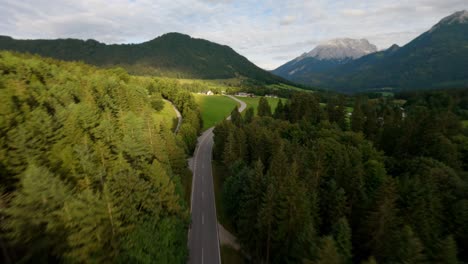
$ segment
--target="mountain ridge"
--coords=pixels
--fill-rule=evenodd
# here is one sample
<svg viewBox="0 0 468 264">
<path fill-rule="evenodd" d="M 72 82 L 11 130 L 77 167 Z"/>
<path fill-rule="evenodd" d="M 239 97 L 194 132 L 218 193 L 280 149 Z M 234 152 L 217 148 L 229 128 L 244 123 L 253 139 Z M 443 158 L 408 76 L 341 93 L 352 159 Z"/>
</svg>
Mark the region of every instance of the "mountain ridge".
<svg viewBox="0 0 468 264">
<path fill-rule="evenodd" d="M 314 72 L 321 73 L 358 58 L 377 51 L 377 47 L 371 43 L 366 39 L 336 38 L 322 42 L 310 51 L 301 55 L 290 61 L 284 64 L 272 71 L 273 73 L 290 80 L 296 81 L 300 81 L 307 76 L 309 72 Z"/>
<path fill-rule="evenodd" d="M 84 40 L 68 38 L 64 39 L 52 39 L 19 40 L 8 36 L 0 36 L 0 50 L 8 50 L 20 52 L 26 52 L 68 61 L 81 61 L 98 66 L 110 67 L 117 66 L 123 67 L 131 73 L 139 75 L 170 76 L 175 77 L 209 79 L 221 79 L 243 77 L 265 83 L 291 83 L 268 72 L 257 66 L 228 46 L 215 43 L 204 39 L 194 38 L 188 35 L 175 32 L 171 32 L 141 43 L 131 44 L 107 44 L 91 39 Z"/>
<path fill-rule="evenodd" d="M 468 11 L 459 11 L 442 19 L 427 31 L 423 33 L 402 47 L 393 45 L 388 49 L 369 54 L 323 70 L 304 73 L 295 78 L 282 74 L 278 75 L 303 84 L 349 93 L 367 91 L 390 90 L 409 90 L 462 87 L 468 87 Z M 274 73 L 279 74 L 275 69 Z"/>
</svg>

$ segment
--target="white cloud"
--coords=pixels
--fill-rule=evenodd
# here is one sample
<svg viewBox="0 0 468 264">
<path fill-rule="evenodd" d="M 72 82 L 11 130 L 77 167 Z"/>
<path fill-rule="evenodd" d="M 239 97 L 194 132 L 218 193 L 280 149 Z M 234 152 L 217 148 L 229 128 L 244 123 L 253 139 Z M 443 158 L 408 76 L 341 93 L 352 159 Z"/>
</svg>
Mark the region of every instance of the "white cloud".
<svg viewBox="0 0 468 264">
<path fill-rule="evenodd" d="M 364 10 L 360 9 L 344 9 L 342 12 L 343 15 L 352 16 L 362 16 L 366 14 L 366 12 Z"/>
<path fill-rule="evenodd" d="M 280 25 L 288 25 L 294 23 L 296 21 L 296 17 L 291 15 L 290 15 L 283 17 L 280 21 Z"/>
<path fill-rule="evenodd" d="M 0 0 L 0 35 L 8 35 L 18 38 L 65 38 L 69 37 L 85 39 L 91 38 L 108 43 L 135 43 L 149 40 L 168 32 L 179 32 L 206 39 L 230 46 L 260 66 L 268 69 L 272 69 L 301 54 L 312 49 L 320 41 L 339 37 L 366 38 L 381 48 L 385 48 L 394 43 L 402 45 L 426 30 L 442 18 L 458 10 L 468 9 L 467 0 L 431 0 L 397 1 L 389 0 L 345 1 L 323 0 L 306 1 L 298 0 L 267 0 L 263 1 L 247 0 L 240 1 L 228 0 L 90 0 L 84 1 L 62 0 Z"/>
</svg>

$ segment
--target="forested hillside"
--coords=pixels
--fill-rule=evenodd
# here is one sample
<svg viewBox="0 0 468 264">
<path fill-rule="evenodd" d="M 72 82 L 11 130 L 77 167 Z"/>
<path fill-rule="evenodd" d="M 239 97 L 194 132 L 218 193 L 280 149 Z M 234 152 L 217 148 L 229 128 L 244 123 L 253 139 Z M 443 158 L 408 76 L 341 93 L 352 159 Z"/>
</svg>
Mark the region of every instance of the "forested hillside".
<svg viewBox="0 0 468 264">
<path fill-rule="evenodd" d="M 80 63 L 68 63 L 28 55 L 0 52 L 0 216 L 1 220 L 0 243 L 4 263 L 185 263 L 187 254 L 186 244 L 189 215 L 183 196 L 181 185 L 186 167 L 185 154 L 194 148 L 197 135 L 201 127 L 200 114 L 191 94 L 177 88 L 175 83 L 129 76 L 123 69 L 102 70 Z M 163 96 L 176 103 L 185 119 L 178 135 L 174 135 L 169 125 L 157 122 Z"/>
<path fill-rule="evenodd" d="M 274 75 L 258 67 L 229 47 L 201 39 L 191 38 L 190 36 L 178 33 L 168 33 L 149 41 L 139 44 L 108 45 L 92 40 L 86 41 L 75 39 L 39 40 L 17 40 L 4 36 L 0 36 L 0 49 L 31 53 L 63 60 L 83 61 L 94 65 L 107 67 L 112 66 L 121 66 L 133 74 L 142 75 L 165 76 L 191 78 L 214 79 L 221 79 L 243 77 L 257 82 L 271 84 L 269 83 L 289 82 L 279 77 Z"/>
<path fill-rule="evenodd" d="M 457 263 L 468 260 L 468 131 L 460 126 L 460 119 L 468 110 L 466 90 L 450 93 L 419 94 L 403 95 L 407 102 L 401 109 L 401 100 L 355 98 L 354 112 L 350 118 L 346 114 L 345 102 L 354 98 L 336 97 L 329 100 L 326 107 L 321 107 L 315 94 L 297 93 L 285 104 L 281 103 L 273 113 L 264 99 L 259 107 L 258 116 L 253 117 L 251 109 L 244 117 L 233 111 L 232 122 L 226 120 L 215 128 L 214 156 L 231 170 L 223 186 L 224 209 L 234 224 L 234 229 L 244 251 L 252 263 Z"/>
</svg>

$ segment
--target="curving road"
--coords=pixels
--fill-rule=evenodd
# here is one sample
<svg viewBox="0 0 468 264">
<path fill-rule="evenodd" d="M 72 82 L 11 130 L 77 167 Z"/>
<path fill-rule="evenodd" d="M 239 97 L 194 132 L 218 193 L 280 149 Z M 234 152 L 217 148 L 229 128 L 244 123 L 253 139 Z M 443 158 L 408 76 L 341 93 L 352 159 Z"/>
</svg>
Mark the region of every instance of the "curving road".
<svg viewBox="0 0 468 264">
<path fill-rule="evenodd" d="M 165 101 L 169 103 L 170 103 L 174 110 L 176 114 L 178 121 L 178 123 L 174 131 L 175 134 L 176 132 L 176 135 L 182 123 L 183 118 L 182 117 L 181 113 L 180 112 L 177 108 L 171 101 L 164 99 L 163 100 Z"/>
<path fill-rule="evenodd" d="M 188 244 L 190 253 L 189 259 L 189 263 L 194 264 L 221 264 L 218 230 L 215 201 L 211 162 L 212 158 L 213 136 L 213 126 L 202 134 L 198 139 L 198 144 L 194 154 L 192 166 L 193 175 L 191 205 L 191 226 L 189 232 L 189 240 Z M 239 112 L 241 112 L 246 108 L 246 104 L 242 101 L 232 96 L 226 95 L 240 104 Z"/>
</svg>

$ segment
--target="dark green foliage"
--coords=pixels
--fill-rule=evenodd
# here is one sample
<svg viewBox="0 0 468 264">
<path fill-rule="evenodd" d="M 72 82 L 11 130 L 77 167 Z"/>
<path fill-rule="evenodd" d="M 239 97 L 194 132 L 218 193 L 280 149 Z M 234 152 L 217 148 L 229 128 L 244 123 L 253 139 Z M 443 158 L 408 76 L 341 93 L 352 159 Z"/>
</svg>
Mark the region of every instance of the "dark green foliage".
<svg viewBox="0 0 468 264">
<path fill-rule="evenodd" d="M 342 263 L 351 263 L 352 255 L 351 229 L 346 219 L 347 218 L 342 217 L 338 222 L 337 221 L 333 228 L 333 237 L 336 243 L 336 246 L 337 250 L 341 257 L 342 261 Z"/>
<path fill-rule="evenodd" d="M 188 221 L 188 212 L 182 198 L 180 182 L 186 168 L 184 149 L 191 148 L 190 136 L 196 136 L 200 128 L 199 113 L 188 92 L 174 90 L 170 96 L 163 83 L 147 78 L 130 77 L 123 69 L 102 70 L 80 63 L 68 63 L 26 55 L 0 52 L 0 79 L 4 86 L 0 98 L 0 122 L 1 192 L 0 216 L 2 220 L 1 251 L 13 262 L 56 263 L 126 263 L 130 262 L 153 263 L 186 263 L 186 245 Z M 181 132 L 177 136 L 158 119 L 162 95 L 172 99 L 181 98 L 176 103 L 186 118 L 184 124 L 191 133 Z"/>
<path fill-rule="evenodd" d="M 257 112 L 258 116 L 271 116 L 272 114 L 271 107 L 268 102 L 268 100 L 264 97 L 260 97 Z"/>
<path fill-rule="evenodd" d="M 244 120 L 246 122 L 244 123 L 248 123 L 252 122 L 252 121 L 254 117 L 254 111 L 253 107 L 249 107 L 245 112 Z"/>
<path fill-rule="evenodd" d="M 86 41 L 75 39 L 39 40 L 16 40 L 9 37 L 0 36 L 0 50 L 9 50 L 21 52 L 26 52 L 68 61 L 80 61 L 99 66 L 121 66 L 133 74 L 158 76 L 163 75 L 175 77 L 211 79 L 224 79 L 242 76 L 249 78 L 261 83 L 271 83 L 288 82 L 258 67 L 229 47 L 201 39 L 191 38 L 190 36 L 178 33 L 168 33 L 149 41 L 139 44 L 108 45 L 92 40 Z"/>
<path fill-rule="evenodd" d="M 467 156 L 467 131 L 460 126 L 457 117 L 463 115 L 465 92 L 460 91 L 451 93 L 436 93 L 405 95 L 408 100 L 403 109 L 400 102 L 391 98 L 379 99 L 356 98 L 355 113 L 350 127 L 340 125 L 345 103 L 343 98 L 331 96 L 326 99 L 331 105 L 320 109 L 319 98 L 312 94 L 297 93 L 272 116 L 258 116 L 239 127 L 227 121 L 215 127 L 215 145 L 220 144 L 223 148 L 215 151 L 215 157 L 234 168 L 224 186 L 226 199 L 237 236 L 244 249 L 255 263 L 453 263 L 459 259 L 464 261 L 468 259 L 466 250 L 468 214 L 468 187 L 465 161 Z"/>
<path fill-rule="evenodd" d="M 457 253 L 457 245 L 453 237 L 454 236 L 449 236 L 439 242 L 439 254 L 437 260 L 442 263 L 452 264 L 456 264 L 460 262 L 458 262 Z"/>
<path fill-rule="evenodd" d="M 321 244 L 321 245 L 318 256 L 317 264 L 337 264 L 344 263 L 341 257 L 338 252 L 338 250 L 336 246 L 336 244 L 333 238 L 329 236 L 328 236 L 324 238 L 323 237 Z"/>
<path fill-rule="evenodd" d="M 232 123 L 236 126 L 239 127 L 242 125 L 243 121 L 242 117 L 238 110 L 237 106 L 236 106 L 231 113 L 231 115 L 230 115 Z"/>
<path fill-rule="evenodd" d="M 351 130 L 355 132 L 359 132 L 363 131 L 364 123 L 365 121 L 363 112 L 362 112 L 360 99 L 356 99 L 355 102 L 354 109 L 352 113 L 351 120 Z"/>
</svg>

